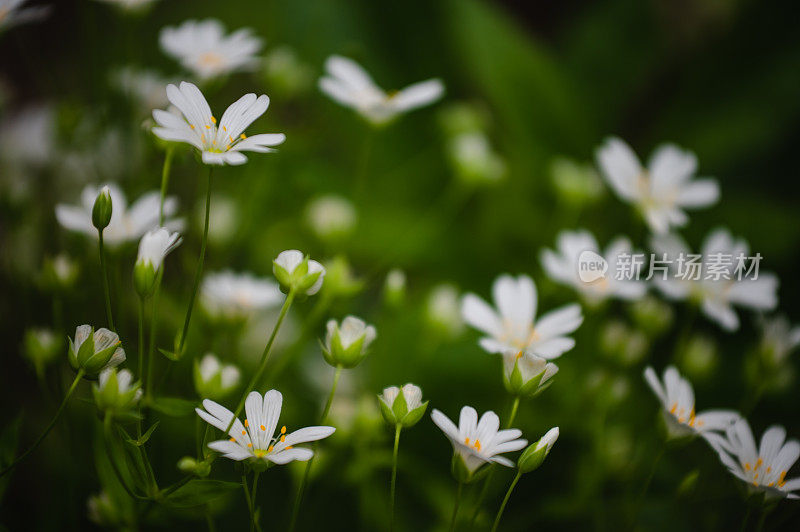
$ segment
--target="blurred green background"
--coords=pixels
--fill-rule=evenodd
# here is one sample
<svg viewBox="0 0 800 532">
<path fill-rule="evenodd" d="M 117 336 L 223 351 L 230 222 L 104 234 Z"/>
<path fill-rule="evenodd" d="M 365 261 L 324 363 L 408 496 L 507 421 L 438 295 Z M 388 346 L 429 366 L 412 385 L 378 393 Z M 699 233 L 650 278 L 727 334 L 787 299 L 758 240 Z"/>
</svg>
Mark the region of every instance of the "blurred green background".
<svg viewBox="0 0 800 532">
<path fill-rule="evenodd" d="M 0 426 L 7 427 L 21 410 L 20 450 L 38 435 L 58 403 L 60 387 L 72 377 L 65 363 L 51 369 L 44 387 L 20 353 L 26 327 L 54 326 L 53 295 L 41 287 L 38 276 L 44 258 L 65 251 L 82 264 L 77 289 L 63 296 L 62 338 L 83 323 L 104 323 L 94 244 L 57 226 L 53 205 L 76 202 L 84 183 L 119 182 L 131 200 L 159 185 L 163 155 L 143 125 L 150 112 L 131 104 L 107 81 L 113 68 L 129 65 L 154 69 L 171 79 L 181 79 L 178 66 L 158 50 L 158 30 L 191 18 L 217 17 L 231 30 L 247 26 L 266 41 L 265 54 L 288 45 L 306 70 L 297 83 L 287 85 L 262 70 L 235 75 L 205 91 L 216 113 L 245 92 L 268 93 L 271 108 L 250 130 L 287 133 L 277 155 L 251 156 L 248 165 L 215 171 L 213 192 L 234 202 L 237 217 L 233 236 L 210 244 L 206 271 L 230 269 L 270 276 L 272 259 L 283 249 L 298 248 L 320 259 L 344 255 L 366 287 L 356 297 L 336 299 L 325 316 L 360 315 L 380 331 L 371 356 L 347 378 L 336 403 L 350 420 L 321 452 L 318 475 L 307 494 L 301 529 L 384 529 L 392 435 L 380 425 L 372 396 L 387 385 L 415 382 L 434 406 L 453 418 L 464 403 L 503 414 L 510 404 L 500 379 L 500 360 L 479 349 L 474 331 L 448 338 L 425 323 L 425 301 L 430 288 L 444 281 L 487 298 L 498 273 L 528 273 L 538 282 L 541 313 L 578 297 L 545 277 L 537 258 L 542 247 L 552 247 L 559 230 L 585 226 L 604 244 L 621 232 L 644 246 L 643 232 L 632 224 L 630 210 L 608 191 L 578 210 L 553 185 L 552 165 L 557 156 L 592 165 L 594 150 L 608 134 L 620 135 L 644 158 L 661 142 L 671 141 L 698 154 L 700 175 L 717 177 L 723 190 L 719 205 L 693 214 L 683 234 L 695 248 L 715 226 L 727 226 L 765 257 L 761 267 L 780 276 L 780 309 L 798 321 L 800 219 L 796 155 L 800 132 L 800 23 L 795 2 L 624 0 L 544 2 L 429 1 L 160 1 L 146 14 L 129 18 L 98 2 L 58 0 L 49 19 L 0 34 L 3 117 L 30 103 L 52 102 L 58 117 L 58 158 L 45 168 L 0 177 L 0 280 L 3 348 Z M 600 333 L 612 319 L 633 323 L 626 305 L 612 304 L 599 309 L 583 308 L 587 319 L 576 334 L 577 346 L 558 360 L 561 371 L 547 393 L 523 404 L 516 424 L 532 442 L 552 426 L 561 426 L 561 436 L 545 465 L 519 482 L 501 526 L 504 530 L 619 529 L 649 472 L 657 444 L 657 402 L 640 377 L 645 364 L 661 370 L 672 358 L 686 308 L 676 305 L 674 326 L 632 364 L 603 353 Z M 94 414 L 87 385 L 40 450 L 2 483 L 1 524 L 11 530 L 87 529 L 86 498 L 99 490 Z M 706 445 L 696 442 L 665 455 L 643 503 L 639 524 L 644 530 L 727 530 L 740 525 L 745 512 L 738 484 Z M 356 59 L 387 89 L 432 77 L 444 79 L 446 100 L 376 132 L 315 89 L 326 56 L 335 53 Z M 398 530 L 443 528 L 453 501 L 449 443 L 428 418 L 403 434 L 398 482 Z M 176 154 L 170 186 L 188 223 L 184 243 L 167 262 L 159 345 L 168 346 L 180 324 L 196 261 L 205 172 L 187 149 Z M 716 363 L 692 375 L 699 408 L 747 408 L 753 395 L 744 362 L 760 338 L 754 320 L 744 316 L 741 331 L 728 335 L 701 318 L 690 326 L 716 343 Z M 503 180 L 491 186 L 466 187 L 448 163 L 444 122 L 448 107 L 461 101 L 479 109 L 489 138 L 509 169 Z M 322 363 L 316 339 L 309 338 L 299 360 L 273 384 L 285 394 L 285 419 L 311 425 L 322 407 L 332 370 Z M 334 242 L 319 240 L 302 220 L 309 200 L 329 192 L 353 199 L 359 216 L 355 232 Z M 165 484 L 181 477 L 174 464 L 194 449 L 194 418 L 163 418 L 150 453 Z M 748 416 L 757 435 L 773 422 L 785 425 L 790 436 L 800 437 L 800 395 L 794 380 L 786 389 L 768 390 Z M 271 469 L 262 481 L 262 516 L 266 528 L 284 528 L 300 468 Z M 193 325 L 189 353 L 197 356 L 210 349 L 229 359 L 255 360 L 270 329 L 262 328 L 236 347 L 199 319 Z M 114 294 L 120 332 L 129 353 L 135 353 L 135 296 L 127 284 L 136 249 L 132 244 L 110 258 L 124 290 Z M 245 528 L 249 515 L 238 491 L 214 507 L 220 531 Z M 205 526 L 195 511 L 156 512 L 144 528 L 194 529 Z M 393 267 L 406 271 L 408 288 L 405 301 L 389 306 L 382 296 L 385 273 Z M 184 360 L 169 374 L 168 394 L 191 398 L 191 360 Z M 784 501 L 767 521 L 767 529 L 793 529 L 800 524 L 798 505 Z M 479 523 L 486 528 L 513 473 L 500 470 Z M 315 303 L 310 300 L 292 308 L 293 326 L 281 333 L 286 347 Z M 212 476 L 237 480 L 233 464 L 217 461 Z M 81 171 L 67 172 L 67 154 L 81 154 Z M 363 163 L 367 177 L 362 195 L 353 182 Z M 321 320 L 312 335 L 324 335 Z"/>
</svg>

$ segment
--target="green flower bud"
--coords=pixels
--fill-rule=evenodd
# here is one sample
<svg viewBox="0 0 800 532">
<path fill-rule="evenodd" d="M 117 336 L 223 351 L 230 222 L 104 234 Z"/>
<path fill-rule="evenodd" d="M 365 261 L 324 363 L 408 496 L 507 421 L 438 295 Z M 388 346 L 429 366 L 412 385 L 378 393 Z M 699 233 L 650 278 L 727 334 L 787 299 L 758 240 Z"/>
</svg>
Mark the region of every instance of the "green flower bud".
<svg viewBox="0 0 800 532">
<path fill-rule="evenodd" d="M 619 363 L 625 366 L 629 366 L 634 365 L 641 361 L 645 355 L 650 344 L 647 336 L 638 330 L 629 328 L 624 322 L 614 320 L 605 324 L 601 332 L 601 337 L 600 346 L 604 352 Z"/>
<path fill-rule="evenodd" d="M 308 65 L 300 60 L 295 50 L 288 46 L 284 45 L 272 49 L 265 57 L 263 73 L 268 86 L 276 93 L 288 96 L 293 96 L 306 91 L 313 86 L 315 78 L 314 70 Z"/>
<path fill-rule="evenodd" d="M 506 174 L 507 166 L 503 158 L 494 151 L 487 136 L 482 132 L 466 132 L 458 135 L 450 139 L 447 145 L 447 153 L 449 161 L 458 179 L 466 185 L 473 185 L 492 184 L 500 181 Z"/>
<path fill-rule="evenodd" d="M 63 253 L 54 257 L 45 260 L 42 268 L 41 283 L 43 287 L 48 290 L 66 290 L 72 287 L 77 279 L 79 272 L 78 264 Z"/>
<path fill-rule="evenodd" d="M 680 355 L 680 366 L 685 373 L 696 379 L 702 379 L 711 375 L 718 362 L 717 345 L 713 338 L 703 335 L 694 335 L 689 339 Z"/>
<path fill-rule="evenodd" d="M 346 258 L 342 256 L 338 256 L 330 261 L 326 262 L 325 266 L 326 272 L 325 277 L 325 281 L 321 289 L 322 294 L 332 298 L 339 297 L 350 297 L 361 291 L 364 285 L 363 281 L 354 277 L 351 267 Z"/>
<path fill-rule="evenodd" d="M 357 222 L 357 214 L 353 205 L 347 199 L 334 195 L 328 195 L 312 200 L 306 208 L 305 217 L 306 223 L 313 232 L 320 240 L 334 242 L 339 241 L 351 234 Z"/>
<path fill-rule="evenodd" d="M 523 397 L 534 397 L 549 387 L 552 383 L 551 379 L 558 371 L 558 366 L 538 356 L 520 351 L 516 353 L 508 352 L 503 355 L 504 368 L 503 381 L 506 390 L 513 395 Z"/>
<path fill-rule="evenodd" d="M 109 225 L 112 215 L 112 201 L 110 191 L 108 186 L 104 186 L 100 191 L 94 203 L 92 211 L 92 222 L 95 228 L 99 231 L 101 231 Z"/>
<path fill-rule="evenodd" d="M 156 275 L 162 264 L 166 255 L 178 246 L 183 241 L 177 232 L 171 234 L 166 228 L 158 228 L 147 232 L 140 241 L 137 259 L 133 273 L 134 287 L 141 298 L 151 296 L 155 288 Z"/>
<path fill-rule="evenodd" d="M 69 338 L 68 360 L 75 371 L 83 369 L 87 376 L 97 376 L 103 369 L 115 367 L 125 360 L 125 353 L 117 334 L 105 328 L 101 328 L 96 331 L 89 325 L 82 325 L 77 327 L 74 340 Z"/>
<path fill-rule="evenodd" d="M 374 327 L 367 324 L 362 320 L 353 316 L 347 316 L 340 325 L 334 320 L 330 320 L 327 324 L 327 332 L 325 342 L 323 346 L 323 354 L 326 361 L 331 365 L 335 367 L 351 368 L 356 366 L 367 356 L 369 346 L 376 336 L 376 331 Z"/>
<path fill-rule="evenodd" d="M 409 428 L 416 424 L 424 414 L 428 405 L 428 401 L 422 402 L 422 390 L 417 386 L 409 383 L 399 388 L 395 386 L 388 387 L 384 389 L 382 394 L 378 396 L 381 413 L 385 421 L 392 426 L 400 425 L 404 428 Z"/>
<path fill-rule="evenodd" d="M 38 376 L 42 376 L 46 367 L 55 360 L 62 348 L 62 341 L 50 329 L 29 329 L 25 331 L 24 340 L 24 355 L 32 362 Z"/>
<path fill-rule="evenodd" d="M 553 160 L 550 167 L 550 175 L 552 184 L 557 194 L 562 201 L 570 205 L 579 206 L 594 202 L 601 197 L 604 191 L 603 185 L 593 166 L 588 164 L 583 165 L 569 159 L 559 157 Z"/>
<path fill-rule="evenodd" d="M 672 307 L 668 304 L 652 296 L 647 296 L 637 301 L 630 306 L 631 314 L 636 325 L 650 337 L 657 337 L 669 329 L 673 322 L 674 314 Z"/>
<path fill-rule="evenodd" d="M 186 456 L 179 460 L 177 466 L 179 470 L 185 473 L 195 475 L 202 478 L 207 476 L 210 474 L 211 468 L 210 464 L 204 461 L 199 462 L 194 458 Z"/>
<path fill-rule="evenodd" d="M 201 362 L 195 360 L 194 365 L 194 384 L 199 397 L 206 399 L 219 400 L 225 397 L 235 390 L 239 383 L 240 379 L 240 373 L 238 368 L 233 365 L 221 364 L 218 358 L 211 353 L 207 353 L 203 358 Z"/>
<path fill-rule="evenodd" d="M 523 452 L 518 460 L 517 465 L 521 473 L 528 473 L 538 468 L 544 461 L 559 436 L 559 427 L 554 427 L 547 432 L 542 438 L 535 443 L 528 446 Z"/>
<path fill-rule="evenodd" d="M 280 253 L 273 263 L 273 272 L 276 278 L 280 282 L 282 290 L 286 293 L 293 291 L 298 295 L 314 295 L 320 290 L 325 274 L 325 268 L 318 262 L 310 259 L 297 250 L 288 250 Z"/>
<path fill-rule="evenodd" d="M 134 287 L 138 295 L 142 298 L 149 297 L 155 290 L 156 270 L 151 262 L 137 261 L 133 270 L 133 279 Z"/>
<path fill-rule="evenodd" d="M 384 287 L 384 299 L 387 305 L 394 307 L 400 306 L 405 299 L 406 289 L 406 275 L 401 269 L 392 269 L 386 276 Z"/>
<path fill-rule="evenodd" d="M 93 395 L 99 411 L 119 414 L 127 411 L 134 407 L 142 395 L 140 382 L 133 383 L 133 375 L 127 368 L 118 372 L 116 368 L 107 368 L 100 374 L 98 383 L 93 386 Z"/>
</svg>

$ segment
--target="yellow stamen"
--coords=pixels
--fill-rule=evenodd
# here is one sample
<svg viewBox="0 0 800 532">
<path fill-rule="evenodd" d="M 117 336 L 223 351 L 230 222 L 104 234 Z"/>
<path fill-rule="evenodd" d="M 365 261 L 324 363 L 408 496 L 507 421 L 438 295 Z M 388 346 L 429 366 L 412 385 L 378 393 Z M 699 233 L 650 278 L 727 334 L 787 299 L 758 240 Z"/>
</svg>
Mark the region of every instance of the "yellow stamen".
<svg viewBox="0 0 800 532">
<path fill-rule="evenodd" d="M 763 462 L 762 458 L 759 457 L 757 460 L 755 467 L 757 470 L 763 463 Z"/>
<path fill-rule="evenodd" d="M 245 419 L 244 424 L 245 427 L 249 427 L 249 420 L 247 419 Z"/>
<path fill-rule="evenodd" d="M 246 435 L 246 431 L 244 430 L 240 433 L 242 433 L 242 435 Z"/>
<path fill-rule="evenodd" d="M 470 445 L 470 440 L 467 436 L 467 438 L 465 438 L 465 445 Z"/>
<path fill-rule="evenodd" d="M 675 413 L 677 409 L 677 402 L 673 404 L 670 410 L 670 414 L 675 414 Z"/>
<path fill-rule="evenodd" d="M 231 437 L 229 441 L 234 442 L 236 441 L 236 439 L 232 437 Z"/>
<path fill-rule="evenodd" d="M 252 443 L 248 443 L 247 446 L 248 448 L 252 448 Z"/>
<path fill-rule="evenodd" d="M 260 425 L 260 429 L 263 431 L 267 430 L 266 429 L 264 425 Z"/>
<path fill-rule="evenodd" d="M 750 471 L 752 467 L 750 463 L 745 463 L 745 470 Z"/>
<path fill-rule="evenodd" d="M 284 449 L 289 450 L 293 448 L 293 446 L 288 446 Z"/>
<path fill-rule="evenodd" d="M 211 121 L 214 125 L 215 123 L 216 125 L 217 121 L 214 116 L 211 116 Z"/>
<path fill-rule="evenodd" d="M 478 440 L 476 440 L 474 446 L 476 450 L 480 451 L 481 447 L 480 441 Z"/>
<path fill-rule="evenodd" d="M 191 129 L 194 130 L 195 128 L 195 126 L 191 124 L 189 124 Z"/>
<path fill-rule="evenodd" d="M 285 434 L 287 430 L 286 426 L 282 426 L 280 432 L 281 434 Z"/>
<path fill-rule="evenodd" d="M 243 140 L 247 138 L 247 136 L 246 135 L 242 133 L 240 136 L 241 139 Z"/>
<path fill-rule="evenodd" d="M 272 452 L 274 450 L 274 446 L 272 445 L 270 445 L 267 450 L 268 453 Z"/>
<path fill-rule="evenodd" d="M 209 125 L 205 125 L 205 128 L 209 130 L 211 129 L 211 126 Z"/>
<path fill-rule="evenodd" d="M 280 437 L 280 441 L 284 443 L 286 438 L 285 435 L 281 435 Z"/>
</svg>

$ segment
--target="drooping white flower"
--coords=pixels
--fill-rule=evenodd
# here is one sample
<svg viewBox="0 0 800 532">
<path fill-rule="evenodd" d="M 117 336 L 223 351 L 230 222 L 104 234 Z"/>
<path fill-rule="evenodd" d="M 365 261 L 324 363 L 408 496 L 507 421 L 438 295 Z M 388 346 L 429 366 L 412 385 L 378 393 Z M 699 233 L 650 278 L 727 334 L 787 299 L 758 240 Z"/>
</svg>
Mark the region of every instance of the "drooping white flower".
<svg viewBox="0 0 800 532">
<path fill-rule="evenodd" d="M 162 227 L 148 231 L 142 238 L 138 250 L 137 264 L 141 263 L 151 265 L 155 271 L 158 271 L 165 257 L 182 242 L 182 238 L 178 232 L 171 233 L 165 228 Z"/>
<path fill-rule="evenodd" d="M 469 406 L 465 406 L 461 409 L 458 427 L 439 410 L 434 409 L 431 415 L 433 421 L 444 433 L 451 442 L 454 450 L 462 459 L 468 471 L 472 474 L 485 463 L 497 463 L 511 468 L 515 464 L 507 458 L 499 455 L 519 450 L 527 446 L 527 441 L 519 438 L 522 434 L 519 429 L 511 429 L 499 430 L 499 418 L 494 412 L 488 411 L 481 416 L 480 421 L 476 410 Z"/>
<path fill-rule="evenodd" d="M 480 340 L 481 347 L 489 353 L 525 352 L 547 359 L 554 359 L 574 347 L 575 341 L 567 335 L 575 331 L 583 321 L 580 305 L 575 304 L 567 305 L 548 313 L 534 321 L 538 299 L 535 284 L 530 277 L 522 275 L 515 279 L 509 275 L 500 275 L 493 284 L 493 298 L 497 311 L 475 294 L 467 294 L 462 300 L 462 315 L 468 324 L 488 335 Z"/>
<path fill-rule="evenodd" d="M 259 311 L 278 306 L 283 301 L 283 296 L 277 284 L 269 279 L 258 278 L 249 273 L 236 273 L 229 270 L 217 273 L 211 273 L 206 275 L 201 286 L 200 298 L 202 306 L 212 317 L 232 319 L 245 318 Z"/>
<path fill-rule="evenodd" d="M 698 279 L 688 275 L 688 267 L 684 264 L 682 273 L 678 258 L 692 255 L 686 243 L 676 235 L 663 235 L 652 238 L 651 246 L 656 253 L 656 258 L 661 258 L 666 254 L 668 260 L 673 261 L 668 265 L 669 275 L 654 275 L 656 286 L 667 298 L 674 300 L 692 299 L 700 303 L 704 314 L 728 331 L 738 330 L 739 320 L 733 306 L 762 311 L 773 310 L 777 305 L 778 278 L 772 273 L 759 270 L 757 279 L 743 275 L 740 280 L 737 273 L 738 257 L 749 257 L 749 245 L 742 239 L 734 239 L 726 229 L 717 229 L 706 237 L 702 249 L 703 267 Z M 725 264 L 716 261 L 715 257 L 728 257 Z M 712 273 L 710 264 L 714 264 Z"/>
<path fill-rule="evenodd" d="M 121 347 L 121 342 L 117 334 L 105 328 L 95 330 L 89 324 L 76 327 L 74 339 L 69 339 L 68 361 L 74 370 L 84 370 L 87 375 L 95 375 L 106 369 L 116 367 L 126 360 L 125 350 Z"/>
<path fill-rule="evenodd" d="M 50 11 L 50 6 L 23 7 L 27 0 L 0 0 L 0 32 L 15 26 L 39 20 L 45 17 Z"/>
<path fill-rule="evenodd" d="M 689 221 L 684 209 L 705 208 L 715 203 L 720 195 L 717 181 L 712 179 L 693 179 L 698 164 L 694 154 L 669 144 L 661 145 L 653 154 L 646 168 L 642 166 L 636 155 L 626 143 L 619 138 L 611 137 L 597 152 L 597 161 L 607 182 L 620 199 L 632 204 L 641 211 L 652 232 L 660 234 L 668 232 L 670 228 L 683 226 Z"/>
<path fill-rule="evenodd" d="M 313 455 L 313 450 L 305 448 L 296 448 L 295 445 L 318 440 L 328 437 L 336 430 L 332 426 L 314 426 L 303 428 L 287 434 L 286 426 L 281 427 L 279 434 L 275 434 L 282 406 L 282 394 L 276 390 L 269 390 L 263 397 L 256 391 L 251 392 L 247 397 L 245 404 L 246 418 L 243 425 L 239 419 L 235 419 L 228 434 L 232 437 L 228 440 L 220 440 L 209 443 L 208 447 L 223 454 L 224 457 L 239 461 L 251 459 L 278 464 L 284 464 L 294 461 L 308 461 Z M 233 418 L 233 413 L 212 400 L 207 399 L 203 401 L 204 410 L 196 409 L 197 414 L 208 423 L 220 430 L 225 431 Z"/>
<path fill-rule="evenodd" d="M 179 62 L 186 69 L 202 80 L 206 80 L 239 71 L 252 69 L 259 63 L 256 55 L 262 47 L 262 41 L 253 35 L 251 30 L 246 28 L 235 31 L 229 35 L 225 35 L 225 28 L 219 20 L 208 19 L 203 21 L 189 20 L 177 27 L 166 27 L 161 30 L 159 40 L 162 50 Z"/>
<path fill-rule="evenodd" d="M 663 384 L 652 367 L 646 367 L 644 374 L 645 379 L 661 403 L 664 411 L 670 437 L 681 437 L 693 435 L 700 435 L 704 437 L 714 431 L 724 431 L 741 416 L 737 412 L 729 410 L 709 410 L 696 414 L 694 393 L 691 384 L 681 376 L 675 367 L 670 366 L 664 371 Z"/>
<path fill-rule="evenodd" d="M 306 209 L 306 222 L 316 236 L 322 239 L 334 238 L 345 236 L 351 232 L 357 223 L 357 213 L 352 203 L 343 197 L 335 195 L 327 195 L 311 200 Z"/>
<path fill-rule="evenodd" d="M 143 10 L 158 0 L 95 0 L 97 1 L 112 5 L 121 9 L 134 12 Z"/>
<path fill-rule="evenodd" d="M 517 396 L 530 397 L 537 395 L 552 384 L 551 378 L 560 370 L 557 365 L 539 356 L 521 351 L 507 351 L 503 353 L 503 380 L 506 390 L 513 395 Z"/>
<path fill-rule="evenodd" d="M 760 351 L 770 365 L 774 367 L 779 367 L 785 362 L 787 358 L 800 344 L 800 325 L 792 326 L 785 315 L 780 315 L 767 319 L 761 319 L 762 336 L 760 344 Z"/>
<path fill-rule="evenodd" d="M 316 260 L 308 259 L 300 250 L 285 250 L 279 254 L 273 262 L 273 272 L 283 287 L 289 290 L 295 289 L 306 295 L 315 295 L 322 286 L 326 272 L 325 267 Z"/>
<path fill-rule="evenodd" d="M 159 109 L 153 110 L 153 116 L 157 126 L 153 128 L 153 133 L 163 140 L 188 143 L 201 151 L 203 163 L 213 165 L 239 165 L 247 162 L 247 157 L 241 152 L 248 151 L 267 153 L 275 151 L 270 147 L 284 143 L 285 134 L 260 134 L 249 137 L 244 134 L 245 129 L 265 112 L 269 105 L 269 97 L 265 95 L 257 96 L 252 93 L 246 94 L 227 108 L 218 123 L 201 91 L 193 83 L 180 82 L 180 88 L 172 84 L 168 85 L 166 91 L 169 101 L 179 110 L 182 115 Z"/>
<path fill-rule="evenodd" d="M 595 237 L 586 230 L 564 231 L 558 234 L 557 251 L 544 249 L 541 254 L 541 262 L 548 275 L 554 280 L 573 287 L 591 303 L 614 297 L 626 300 L 637 300 L 646 294 L 646 284 L 635 279 L 626 279 L 617 274 L 618 263 L 627 257 L 629 264 L 634 253 L 630 241 L 624 237 L 618 237 L 610 243 L 602 256 Z M 606 273 L 589 282 L 582 280 L 579 274 L 579 269 L 583 263 L 582 258 L 592 254 L 596 258 L 604 260 L 608 267 Z"/>
<path fill-rule="evenodd" d="M 358 64 L 349 58 L 333 55 L 327 59 L 325 65 L 326 75 L 319 80 L 320 90 L 341 105 L 352 108 L 368 121 L 376 125 L 386 124 L 402 113 L 431 104 L 440 99 L 444 93 L 444 86 L 440 79 L 432 79 L 416 83 L 396 92 L 387 93 L 377 86 L 367 72 Z"/>
<path fill-rule="evenodd" d="M 111 219 L 103 234 L 105 243 L 112 246 L 139 239 L 149 230 L 157 227 L 159 221 L 160 195 L 158 191 L 147 192 L 129 207 L 124 194 L 115 184 L 108 184 L 113 206 Z M 81 194 L 81 206 L 60 204 L 56 206 L 56 217 L 59 223 L 67 229 L 97 237 L 97 231 L 92 223 L 92 210 L 100 188 L 89 185 L 84 188 Z M 165 226 L 170 229 L 179 229 L 183 223 L 179 220 L 169 219 L 177 210 L 177 200 L 173 197 L 167 197 L 164 202 Z"/>
<path fill-rule="evenodd" d="M 747 419 L 741 418 L 728 428 L 724 437 L 719 435 L 712 435 L 709 439 L 712 446 L 717 452 L 721 461 L 729 470 L 734 475 L 756 490 L 763 491 L 768 498 L 773 499 L 786 497 L 792 499 L 800 498 L 794 492 L 800 489 L 800 476 L 786 481 L 788 471 L 800 456 L 800 443 L 794 439 L 786 441 L 786 431 L 782 426 L 773 425 L 765 431 L 758 447 Z"/>
</svg>

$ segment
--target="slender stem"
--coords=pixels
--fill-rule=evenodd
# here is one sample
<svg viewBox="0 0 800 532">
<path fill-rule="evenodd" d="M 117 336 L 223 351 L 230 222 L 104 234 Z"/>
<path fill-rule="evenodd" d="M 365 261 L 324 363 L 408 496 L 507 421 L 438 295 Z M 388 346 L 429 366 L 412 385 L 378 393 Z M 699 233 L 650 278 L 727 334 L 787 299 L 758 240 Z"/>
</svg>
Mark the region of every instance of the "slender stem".
<svg viewBox="0 0 800 532">
<path fill-rule="evenodd" d="M 503 513 L 513 490 L 521 477 L 522 473 L 518 470 L 518 471 L 507 491 L 496 516 L 494 523 L 492 527 L 491 532 L 496 532 Z"/>
<path fill-rule="evenodd" d="M 769 509 L 762 506 L 759 519 L 756 528 L 756 532 L 762 532 L 767 517 L 770 512 L 771 508 Z"/>
<path fill-rule="evenodd" d="M 185 485 L 194 478 L 194 475 L 188 475 L 183 478 L 172 485 L 159 492 L 160 498 L 165 498 L 174 492 L 178 489 Z"/>
<path fill-rule="evenodd" d="M 645 498 L 647 492 L 657 469 L 657 467 L 666 450 L 666 442 L 663 441 L 653 461 L 650 472 L 643 485 L 639 493 L 632 517 L 632 525 L 635 525 L 637 519 Z"/>
<path fill-rule="evenodd" d="M 249 512 L 251 517 L 251 523 L 254 522 L 254 515 L 253 502 L 249 490 L 247 482 L 246 474 L 242 474 L 242 485 Z"/>
<path fill-rule="evenodd" d="M 114 325 L 112 312 L 111 308 L 110 293 L 107 268 L 104 245 L 103 230 L 99 230 L 98 233 L 99 259 L 100 258 L 101 273 L 103 281 L 105 303 L 107 319 L 110 328 L 114 333 L 116 329 Z"/>
<path fill-rule="evenodd" d="M 398 423 L 395 428 L 395 435 L 393 453 L 393 462 L 390 489 L 390 530 L 394 530 L 395 501 L 396 489 L 396 481 L 398 458 L 399 443 L 402 425 Z"/>
<path fill-rule="evenodd" d="M 253 485 L 251 498 L 252 502 L 251 523 L 250 532 L 252 532 L 257 528 L 256 517 L 256 496 L 260 471 L 255 471 L 254 476 Z"/>
<path fill-rule="evenodd" d="M 189 328 L 192 312 L 202 273 L 208 236 L 210 212 L 211 190 L 211 183 L 213 166 L 209 166 L 207 178 L 207 183 L 204 224 L 204 229 L 201 244 L 201 248 L 189 303 L 187 310 L 178 350 L 176 354 L 180 355 L 182 354 Z"/>
<path fill-rule="evenodd" d="M 53 418 L 43 432 L 30 448 L 0 472 L 0 477 L 4 476 L 31 454 L 37 448 L 50 432 L 56 423 L 65 408 L 68 401 L 80 381 L 83 377 L 85 372 L 82 368 L 78 372 L 74 380 L 65 395 Z"/>
<path fill-rule="evenodd" d="M 451 519 L 450 528 L 449 527 L 450 532 L 454 532 L 456 528 L 457 518 L 459 508 L 461 500 L 463 489 L 463 483 L 458 481 L 454 505 Z"/>
<path fill-rule="evenodd" d="M 745 532 L 747 529 L 747 524 L 751 515 L 752 511 L 752 507 L 753 505 L 748 502 L 746 512 L 741 524 L 741 532 Z"/>
<path fill-rule="evenodd" d="M 139 378 L 144 381 L 145 375 L 145 371 L 144 362 L 145 358 L 144 335 L 145 308 L 145 299 L 140 297 L 139 299 L 138 320 L 138 366 Z M 146 386 L 147 382 L 144 382 Z"/>
<path fill-rule="evenodd" d="M 154 291 L 152 299 L 152 306 L 150 324 L 149 330 L 150 334 L 147 358 L 148 358 L 147 371 L 147 376 L 145 392 L 146 400 L 151 398 L 154 385 L 153 380 L 153 373 L 154 357 L 157 322 L 157 314 L 161 283 L 162 281 L 163 269 L 159 268 L 156 279 Z"/>
<path fill-rule="evenodd" d="M 165 221 L 164 207 L 168 185 L 172 159 L 174 152 L 174 147 L 170 145 L 167 149 L 162 169 L 161 190 L 159 216 L 159 226 L 163 226 Z"/>
<path fill-rule="evenodd" d="M 208 505 L 206 505 L 206 510 L 205 514 L 208 530 L 210 532 L 215 532 L 216 528 L 215 527 L 213 518 L 209 509 L 208 510 Z"/>
<path fill-rule="evenodd" d="M 243 408 L 247 395 L 254 389 L 266 367 L 273 344 L 283 321 L 295 297 L 295 293 L 292 289 L 285 299 L 276 323 L 264 349 L 259 366 L 245 389 L 232 418 L 225 432 L 228 433 Z"/>
<path fill-rule="evenodd" d="M 520 396 L 516 396 L 512 404 L 511 411 L 507 422 L 506 429 L 511 428 L 512 425 L 516 417 L 520 403 Z"/>
<path fill-rule="evenodd" d="M 289 530 L 291 532 L 295 529 L 300 508 L 305 489 L 308 482 L 310 471 L 316 455 L 316 452 L 306 463 L 305 471 L 295 499 L 290 525 Z M 334 377 L 331 389 L 322 415 L 320 424 L 324 425 L 327 420 L 333 401 L 340 376 L 342 370 L 342 366 L 337 366 Z"/>
</svg>

